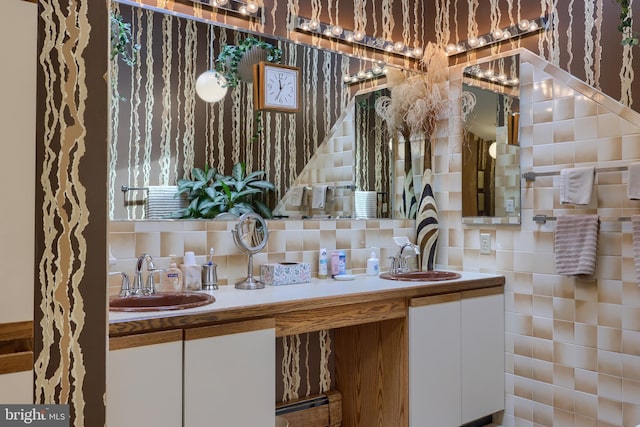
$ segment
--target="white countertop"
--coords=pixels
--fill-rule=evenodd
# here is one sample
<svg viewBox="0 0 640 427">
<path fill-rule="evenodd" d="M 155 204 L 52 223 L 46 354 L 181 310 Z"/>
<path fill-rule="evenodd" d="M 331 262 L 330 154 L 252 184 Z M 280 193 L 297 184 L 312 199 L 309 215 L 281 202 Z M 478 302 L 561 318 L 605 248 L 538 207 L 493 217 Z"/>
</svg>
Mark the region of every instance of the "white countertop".
<svg viewBox="0 0 640 427">
<path fill-rule="evenodd" d="M 172 317 L 250 307 L 286 302 L 313 300 L 379 292 L 406 288 L 425 287 L 465 281 L 501 277 L 500 275 L 469 272 L 459 272 L 462 276 L 457 279 L 433 282 L 420 282 L 398 281 L 383 279 L 376 276 L 356 275 L 354 280 L 348 281 L 338 281 L 330 278 L 325 280 L 313 279 L 310 283 L 278 286 L 267 286 L 263 289 L 251 290 L 240 290 L 231 285 L 220 286 L 219 290 L 209 291 L 199 291 L 215 296 L 216 300 L 213 304 L 189 309 L 142 312 L 109 312 L 109 322 L 114 323 L 147 319 Z"/>
</svg>

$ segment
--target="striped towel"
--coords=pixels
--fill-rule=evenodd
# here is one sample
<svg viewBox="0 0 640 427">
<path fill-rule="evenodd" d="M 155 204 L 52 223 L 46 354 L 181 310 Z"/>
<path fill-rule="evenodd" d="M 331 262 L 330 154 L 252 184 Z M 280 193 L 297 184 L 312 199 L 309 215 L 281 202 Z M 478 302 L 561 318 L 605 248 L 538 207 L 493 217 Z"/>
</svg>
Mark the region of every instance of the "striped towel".
<svg viewBox="0 0 640 427">
<path fill-rule="evenodd" d="M 564 215 L 557 218 L 554 246 L 555 252 L 555 260 L 556 270 L 558 274 L 590 278 L 595 274 L 597 245 L 599 226 L 599 217 L 596 215 Z"/>
<path fill-rule="evenodd" d="M 637 283 L 640 284 L 640 215 L 631 215 L 632 229 L 632 235 L 633 249 L 635 270 L 636 272 Z"/>
</svg>

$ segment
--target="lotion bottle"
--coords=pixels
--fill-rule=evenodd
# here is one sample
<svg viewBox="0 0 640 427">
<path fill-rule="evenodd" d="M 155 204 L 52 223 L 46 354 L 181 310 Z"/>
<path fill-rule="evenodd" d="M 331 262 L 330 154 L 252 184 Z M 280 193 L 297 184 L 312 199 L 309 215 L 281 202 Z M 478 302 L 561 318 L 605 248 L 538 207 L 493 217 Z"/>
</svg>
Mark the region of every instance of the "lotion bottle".
<svg viewBox="0 0 640 427">
<path fill-rule="evenodd" d="M 183 282 L 183 275 L 181 270 L 177 266 L 176 262 L 172 259 L 167 270 L 163 272 L 162 277 L 161 275 L 160 291 L 167 292 L 177 292 L 182 290 Z"/>
<path fill-rule="evenodd" d="M 328 275 L 328 257 L 326 248 L 321 248 L 320 251 L 319 260 L 318 275 L 318 279 L 326 279 Z"/>
<path fill-rule="evenodd" d="M 377 276 L 379 273 L 379 261 L 376 254 L 375 250 L 375 246 L 371 252 L 370 257 L 367 261 L 367 265 L 366 274 L 372 276 Z"/>
</svg>

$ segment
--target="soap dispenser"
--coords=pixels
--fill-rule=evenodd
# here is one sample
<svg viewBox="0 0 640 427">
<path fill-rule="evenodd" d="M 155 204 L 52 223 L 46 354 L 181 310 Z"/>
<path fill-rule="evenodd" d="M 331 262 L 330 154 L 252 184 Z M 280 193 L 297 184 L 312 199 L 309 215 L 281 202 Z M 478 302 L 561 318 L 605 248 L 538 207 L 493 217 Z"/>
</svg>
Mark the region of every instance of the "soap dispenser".
<svg viewBox="0 0 640 427">
<path fill-rule="evenodd" d="M 379 273 L 379 261 L 376 254 L 375 250 L 375 246 L 371 252 L 370 257 L 367 261 L 367 265 L 366 274 L 372 276 L 377 276 Z"/>
</svg>

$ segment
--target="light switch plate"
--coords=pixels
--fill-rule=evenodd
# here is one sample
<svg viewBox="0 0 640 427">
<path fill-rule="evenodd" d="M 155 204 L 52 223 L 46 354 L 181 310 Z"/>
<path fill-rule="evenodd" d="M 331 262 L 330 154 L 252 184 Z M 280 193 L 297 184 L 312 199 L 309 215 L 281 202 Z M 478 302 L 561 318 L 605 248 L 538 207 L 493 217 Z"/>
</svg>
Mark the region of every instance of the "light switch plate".
<svg viewBox="0 0 640 427">
<path fill-rule="evenodd" d="M 480 254 L 488 255 L 491 254 L 491 235 L 488 233 L 480 233 Z"/>
</svg>

